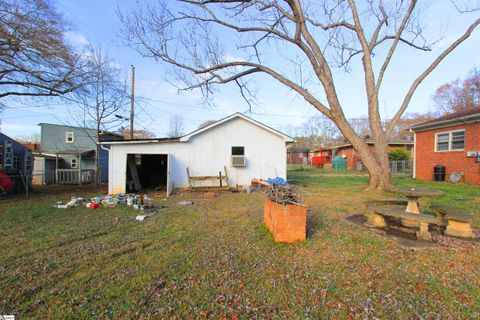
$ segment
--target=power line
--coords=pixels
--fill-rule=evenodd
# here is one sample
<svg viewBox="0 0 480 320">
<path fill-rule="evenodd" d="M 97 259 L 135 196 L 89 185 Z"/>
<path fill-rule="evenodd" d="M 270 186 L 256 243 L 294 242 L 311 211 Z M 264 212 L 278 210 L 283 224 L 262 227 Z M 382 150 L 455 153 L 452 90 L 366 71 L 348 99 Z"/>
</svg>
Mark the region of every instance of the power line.
<svg viewBox="0 0 480 320">
<path fill-rule="evenodd" d="M 216 114 L 226 114 L 223 112 L 217 112 L 213 110 L 209 110 L 201 107 L 190 105 L 179 103 L 172 102 L 158 99 L 155 99 L 143 97 L 140 99 L 148 100 L 165 104 L 169 105 L 173 105 L 181 107 L 193 109 L 204 112 L 208 112 Z M 261 116 L 280 117 L 292 118 L 302 118 L 306 119 L 315 118 L 322 118 L 322 116 L 295 115 L 287 114 L 262 113 L 256 112 L 249 112 L 248 114 L 256 115 Z"/>
<path fill-rule="evenodd" d="M 62 3 L 58 2 L 72 17 L 83 25 L 89 30 L 90 30 L 97 39 L 102 43 L 108 42 L 109 41 L 104 41 L 103 37 L 100 36 L 97 32 L 97 31 L 92 28 L 81 19 L 77 16 Z M 122 59 L 128 64 L 131 64 L 131 61 L 122 54 L 121 52 L 114 49 L 113 51 L 117 53 L 120 57 Z"/>
</svg>

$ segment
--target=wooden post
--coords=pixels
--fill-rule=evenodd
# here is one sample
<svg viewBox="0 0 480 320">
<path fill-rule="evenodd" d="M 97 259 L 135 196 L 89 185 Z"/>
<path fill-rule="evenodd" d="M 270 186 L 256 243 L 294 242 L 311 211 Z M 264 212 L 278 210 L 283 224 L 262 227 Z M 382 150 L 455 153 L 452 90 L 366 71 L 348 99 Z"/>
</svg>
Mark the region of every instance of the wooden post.
<svg viewBox="0 0 480 320">
<path fill-rule="evenodd" d="M 136 167 L 134 154 L 132 158 L 130 155 L 127 155 L 127 160 L 128 166 L 130 170 L 131 175 L 134 182 L 134 186 L 135 190 L 139 190 L 142 188 L 141 184 Z"/>
<path fill-rule="evenodd" d="M 131 102 L 130 121 L 130 139 L 133 139 L 134 137 L 134 97 L 135 77 L 135 68 L 132 64 L 131 66 L 132 69 L 131 74 Z"/>
<path fill-rule="evenodd" d="M 226 166 L 224 166 L 225 174 L 226 184 L 228 188 L 229 184 L 227 172 Z"/>
<path fill-rule="evenodd" d="M 78 177 L 79 175 L 79 185 L 82 185 L 82 156 L 81 153 L 78 157 L 80 158 L 77 160 L 79 164 Z"/>
<path fill-rule="evenodd" d="M 188 166 L 186 169 L 188 181 L 189 188 L 192 189 L 192 184 L 191 182 L 189 169 Z"/>
<path fill-rule="evenodd" d="M 220 170 L 219 172 L 219 177 L 220 187 L 222 187 L 222 174 Z"/>
<path fill-rule="evenodd" d="M 55 154 L 55 184 L 58 184 L 58 154 Z"/>
</svg>

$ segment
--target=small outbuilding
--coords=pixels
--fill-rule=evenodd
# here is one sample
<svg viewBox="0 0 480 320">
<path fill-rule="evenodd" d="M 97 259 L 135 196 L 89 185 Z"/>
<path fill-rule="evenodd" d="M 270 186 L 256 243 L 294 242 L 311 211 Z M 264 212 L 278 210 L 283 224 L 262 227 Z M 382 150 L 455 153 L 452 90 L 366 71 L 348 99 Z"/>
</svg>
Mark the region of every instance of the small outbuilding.
<svg viewBox="0 0 480 320">
<path fill-rule="evenodd" d="M 223 181 L 230 187 L 241 187 L 249 185 L 253 178 L 262 179 L 277 177 L 286 179 L 287 167 L 286 150 L 288 145 L 294 142 L 292 138 L 266 125 L 239 113 L 236 113 L 181 137 L 171 138 L 137 139 L 118 141 L 103 141 L 103 145 L 109 147 L 109 193 L 114 194 L 135 191 L 139 189 L 164 189 L 169 196 L 175 188 L 187 188 L 192 186 L 192 177 L 205 177 L 204 181 L 195 181 L 203 183 L 205 187 L 216 186 Z M 218 176 L 219 179 L 208 180 Z"/>
<path fill-rule="evenodd" d="M 290 164 L 310 164 L 310 149 L 305 147 L 292 147 L 288 149 L 287 154 L 287 163 Z"/>
</svg>

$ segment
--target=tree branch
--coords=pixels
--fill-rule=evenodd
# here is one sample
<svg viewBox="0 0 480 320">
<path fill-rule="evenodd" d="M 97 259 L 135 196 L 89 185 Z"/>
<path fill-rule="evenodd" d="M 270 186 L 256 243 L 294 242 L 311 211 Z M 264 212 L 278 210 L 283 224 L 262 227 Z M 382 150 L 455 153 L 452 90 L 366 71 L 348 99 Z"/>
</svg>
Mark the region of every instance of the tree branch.
<svg viewBox="0 0 480 320">
<path fill-rule="evenodd" d="M 431 64 L 412 84 L 403 101 L 401 106 L 392 119 L 388 125 L 386 131 L 386 135 L 390 136 L 391 133 L 408 106 L 411 99 L 417 88 L 420 84 L 440 63 L 443 59 L 447 56 L 457 47 L 463 42 L 470 37 L 472 33 L 479 24 L 480 26 L 480 19 L 476 19 L 469 27 L 464 34 L 455 41 L 438 56 Z"/>
</svg>

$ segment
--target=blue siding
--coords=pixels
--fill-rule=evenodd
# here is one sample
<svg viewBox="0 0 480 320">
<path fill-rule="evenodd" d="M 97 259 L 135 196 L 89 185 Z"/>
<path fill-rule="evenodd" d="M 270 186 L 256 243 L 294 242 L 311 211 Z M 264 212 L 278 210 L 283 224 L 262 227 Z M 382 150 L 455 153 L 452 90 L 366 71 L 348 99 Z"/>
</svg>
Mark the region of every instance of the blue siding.
<svg viewBox="0 0 480 320">
<path fill-rule="evenodd" d="M 23 145 L 6 135 L 2 133 L 0 133 L 0 145 L 4 146 L 4 141 L 9 140 L 13 142 L 13 155 L 14 157 L 18 157 L 18 161 L 19 165 L 17 169 L 13 169 L 8 167 L 6 168 L 3 167 L 3 162 L 1 165 L 3 169 L 3 171 L 9 174 L 20 174 L 20 171 L 24 172 L 25 154 L 25 153 L 28 149 Z M 3 154 L 2 159 L 5 159 L 5 156 Z"/>
<path fill-rule="evenodd" d="M 95 141 L 95 137 L 96 131 L 92 129 L 86 129 L 69 126 L 53 124 L 41 123 L 41 139 L 40 148 L 42 152 L 46 153 L 57 154 L 63 158 L 59 163 L 59 169 L 67 169 L 71 168 L 71 159 L 77 159 L 77 168 L 79 164 L 79 154 L 89 150 L 95 150 L 96 146 Z M 99 156 L 100 174 L 102 181 L 108 181 L 108 152 L 100 148 Z M 87 159 L 83 158 L 81 164 L 81 169 L 95 169 L 95 163 L 94 159 Z M 73 144 L 66 141 L 66 132 L 73 132 L 74 136 Z M 114 138 L 119 138 L 116 136 L 111 136 Z"/>
</svg>

